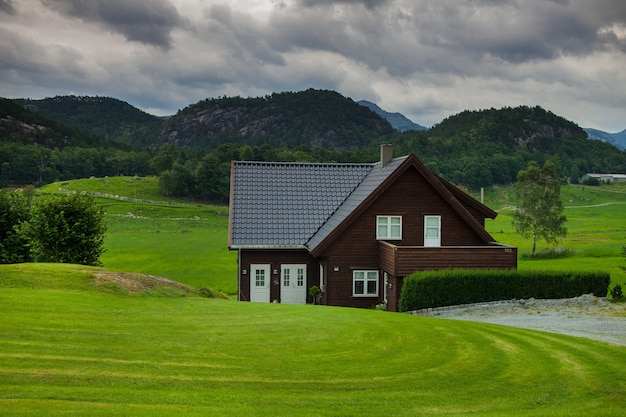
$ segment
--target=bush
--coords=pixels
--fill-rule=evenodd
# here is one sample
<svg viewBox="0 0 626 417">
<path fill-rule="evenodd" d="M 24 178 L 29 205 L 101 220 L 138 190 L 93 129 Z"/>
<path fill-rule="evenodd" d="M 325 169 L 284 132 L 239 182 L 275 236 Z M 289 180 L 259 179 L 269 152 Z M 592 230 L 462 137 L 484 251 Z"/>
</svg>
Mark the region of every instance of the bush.
<svg viewBox="0 0 626 417">
<path fill-rule="evenodd" d="M 104 220 L 104 211 L 96 205 L 92 196 L 78 194 L 71 195 L 56 195 L 40 199 L 33 205 L 29 220 L 20 224 L 20 233 L 27 241 L 35 262 L 75 263 L 84 265 L 101 266 L 99 258 L 104 250 L 103 244 L 106 227 Z"/>
<path fill-rule="evenodd" d="M 4 189 L 0 189 L 0 264 L 5 264 L 27 262 L 31 260 L 30 251 L 28 245 L 28 241 L 25 237 L 18 233 L 17 229 L 21 223 L 28 221 L 30 218 L 30 200 L 19 191 L 11 191 Z"/>
<path fill-rule="evenodd" d="M 433 271 L 419 272 L 405 278 L 400 298 L 399 307 L 400 311 L 408 311 L 420 309 L 472 303 L 514 299 L 537 298 L 542 299 L 574 297 L 590 293 L 600 297 L 606 296 L 610 282 L 610 274 L 603 272 L 553 272 L 506 270 L 441 270 Z"/>
<path fill-rule="evenodd" d="M 621 285 L 617 284 L 610 290 L 611 299 L 615 302 L 622 302 L 626 300 L 626 298 L 624 295 Z"/>
</svg>

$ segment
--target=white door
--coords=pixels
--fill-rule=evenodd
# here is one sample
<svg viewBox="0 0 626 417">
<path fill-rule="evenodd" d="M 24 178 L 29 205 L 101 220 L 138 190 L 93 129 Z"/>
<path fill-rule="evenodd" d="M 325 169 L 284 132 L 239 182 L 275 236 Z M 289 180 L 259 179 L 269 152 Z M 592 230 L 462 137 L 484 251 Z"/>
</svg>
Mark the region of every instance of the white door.
<svg viewBox="0 0 626 417">
<path fill-rule="evenodd" d="M 250 269 L 250 302 L 270 302 L 270 264 L 251 264 Z"/>
<path fill-rule="evenodd" d="M 307 264 L 283 264 L 281 267 L 281 303 L 290 304 L 305 304 L 306 302 L 307 291 L 306 282 L 307 281 L 306 272 Z"/>
<path fill-rule="evenodd" d="M 424 246 L 431 247 L 437 247 L 441 246 L 441 216 L 424 216 Z"/>
</svg>

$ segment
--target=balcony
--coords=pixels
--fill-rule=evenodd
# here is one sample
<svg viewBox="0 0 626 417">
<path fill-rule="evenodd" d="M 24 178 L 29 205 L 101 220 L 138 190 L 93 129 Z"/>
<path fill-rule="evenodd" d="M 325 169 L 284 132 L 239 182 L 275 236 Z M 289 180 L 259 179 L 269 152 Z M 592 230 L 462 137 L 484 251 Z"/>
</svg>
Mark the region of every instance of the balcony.
<svg viewBox="0 0 626 417">
<path fill-rule="evenodd" d="M 447 246 L 435 247 L 413 246 L 399 246 L 383 241 L 379 241 L 379 267 L 386 272 L 396 277 L 407 276 L 417 271 L 457 268 L 470 269 L 474 268 L 489 269 L 517 269 L 517 248 L 511 246 L 494 243 L 482 246 Z"/>
</svg>

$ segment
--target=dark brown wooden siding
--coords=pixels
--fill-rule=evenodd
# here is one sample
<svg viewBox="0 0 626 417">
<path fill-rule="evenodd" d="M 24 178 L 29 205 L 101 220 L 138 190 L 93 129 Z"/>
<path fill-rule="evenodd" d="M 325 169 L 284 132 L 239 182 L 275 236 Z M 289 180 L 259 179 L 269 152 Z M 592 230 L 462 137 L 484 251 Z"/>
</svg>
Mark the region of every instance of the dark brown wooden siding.
<svg viewBox="0 0 626 417">
<path fill-rule="evenodd" d="M 504 245 L 495 244 L 482 246 L 466 246 L 434 247 L 412 246 L 396 246 L 387 242 L 379 242 L 379 263 L 382 269 L 395 276 L 405 276 L 417 271 L 432 270 L 451 268 L 511 269 L 517 268 L 517 248 Z"/>
<path fill-rule="evenodd" d="M 239 263 L 240 267 L 239 292 L 239 299 L 242 301 L 249 301 L 250 297 L 250 280 L 249 273 L 251 264 L 269 264 L 271 281 L 270 288 L 270 301 L 276 301 L 280 302 L 280 276 L 281 264 L 307 264 L 307 303 L 313 302 L 308 295 L 308 289 L 314 285 L 319 285 L 319 267 L 315 259 L 305 250 L 266 250 L 256 249 L 254 250 L 241 250 Z M 242 276 L 242 270 L 246 270 L 248 274 Z"/>
<path fill-rule="evenodd" d="M 394 274 L 386 260 L 379 257 L 379 249 L 376 237 L 376 215 L 402 215 L 402 240 L 390 241 L 397 246 L 423 246 L 423 219 L 425 215 L 440 215 L 442 220 L 442 246 L 481 246 L 485 244 L 446 201 L 435 191 L 416 169 L 410 168 L 373 203 L 339 236 L 326 248 L 322 255 L 328 262 L 327 289 L 327 301 L 329 305 L 361 307 L 371 307 L 383 301 L 383 277 L 381 271 L 379 286 L 379 297 L 353 297 L 352 292 L 352 271 L 356 269 L 369 269 L 376 270 L 383 269 L 395 276 L 404 276 L 401 274 Z M 480 218 L 482 225 L 484 217 L 476 211 L 472 211 L 473 215 Z M 334 271 L 335 266 L 339 271 Z"/>
<path fill-rule="evenodd" d="M 388 281 L 387 306 L 387 310 L 395 312 L 399 311 L 399 303 L 403 280 L 395 277 L 391 275 L 388 275 Z"/>
</svg>

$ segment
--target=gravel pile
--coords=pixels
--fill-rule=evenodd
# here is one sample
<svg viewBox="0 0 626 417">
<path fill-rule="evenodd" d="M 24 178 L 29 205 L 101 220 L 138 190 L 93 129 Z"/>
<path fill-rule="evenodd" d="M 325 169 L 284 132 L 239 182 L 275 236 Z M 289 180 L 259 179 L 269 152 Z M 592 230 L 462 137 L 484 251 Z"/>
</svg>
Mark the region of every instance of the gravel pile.
<svg viewBox="0 0 626 417">
<path fill-rule="evenodd" d="M 547 300 L 534 299 L 501 301 L 419 310 L 411 314 L 470 321 L 484 322 L 556 333 L 588 338 L 617 345 L 626 346 L 626 304 L 617 304 L 608 302 L 605 298 L 599 298 L 592 295 L 584 295 L 579 297 L 567 299 Z"/>
</svg>

